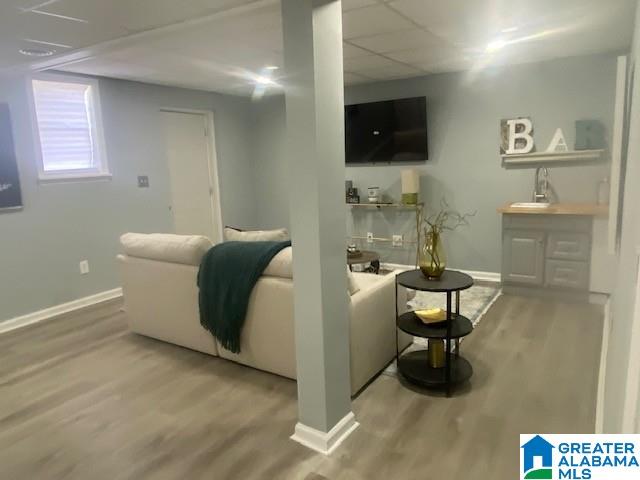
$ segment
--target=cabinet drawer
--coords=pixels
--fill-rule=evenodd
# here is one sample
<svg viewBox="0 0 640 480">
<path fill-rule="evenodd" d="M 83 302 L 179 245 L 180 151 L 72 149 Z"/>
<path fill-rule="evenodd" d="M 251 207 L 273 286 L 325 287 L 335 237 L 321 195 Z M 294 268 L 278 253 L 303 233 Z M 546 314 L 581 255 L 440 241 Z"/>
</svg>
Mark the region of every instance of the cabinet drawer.
<svg viewBox="0 0 640 480">
<path fill-rule="evenodd" d="M 588 262 L 547 259 L 545 271 L 545 286 L 551 286 L 578 289 L 585 289 L 588 287 L 589 273 Z"/>
<path fill-rule="evenodd" d="M 582 233 L 554 232 L 550 232 L 547 239 L 546 256 L 548 258 L 563 260 L 588 260 L 590 256 L 590 242 L 589 235 Z"/>
<path fill-rule="evenodd" d="M 589 217 L 585 217 L 569 215 L 521 214 L 507 214 L 502 216 L 503 228 L 508 229 L 532 229 L 546 231 L 559 231 L 557 232 L 567 231 L 585 233 L 590 234 L 592 226 L 592 219 Z"/>
</svg>

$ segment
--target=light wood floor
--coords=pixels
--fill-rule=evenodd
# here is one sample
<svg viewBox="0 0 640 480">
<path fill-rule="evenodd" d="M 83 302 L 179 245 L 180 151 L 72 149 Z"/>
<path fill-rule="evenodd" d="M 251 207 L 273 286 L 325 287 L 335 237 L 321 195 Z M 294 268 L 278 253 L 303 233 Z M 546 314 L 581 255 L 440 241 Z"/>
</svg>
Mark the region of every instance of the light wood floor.
<svg viewBox="0 0 640 480">
<path fill-rule="evenodd" d="M 126 332 L 124 314 L 113 304 L 0 336 L 0 479 L 16 480 L 78 479 L 82 480 L 145 479 L 306 479 L 381 479 L 462 480 L 484 478 L 511 480 L 518 477 L 519 433 L 591 433 L 593 429 L 603 309 L 595 306 L 556 303 L 503 295 L 461 348 L 476 370 L 470 385 L 451 398 L 414 393 L 392 377 L 380 376 L 354 402 L 354 410 L 361 426 L 330 458 L 316 454 L 288 439 L 296 423 L 296 389 L 295 382 Z"/>
</svg>

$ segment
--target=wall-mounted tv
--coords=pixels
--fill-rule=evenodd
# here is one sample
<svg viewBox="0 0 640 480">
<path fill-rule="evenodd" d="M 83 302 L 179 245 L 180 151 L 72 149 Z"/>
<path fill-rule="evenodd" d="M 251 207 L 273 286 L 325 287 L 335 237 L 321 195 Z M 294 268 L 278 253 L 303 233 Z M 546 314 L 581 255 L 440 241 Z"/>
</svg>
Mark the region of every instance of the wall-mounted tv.
<svg viewBox="0 0 640 480">
<path fill-rule="evenodd" d="M 345 156 L 347 164 L 368 163 L 399 163 L 422 162 L 428 159 L 427 135 L 426 97 L 417 97 L 386 101 L 356 104 L 345 106 Z"/>
</svg>

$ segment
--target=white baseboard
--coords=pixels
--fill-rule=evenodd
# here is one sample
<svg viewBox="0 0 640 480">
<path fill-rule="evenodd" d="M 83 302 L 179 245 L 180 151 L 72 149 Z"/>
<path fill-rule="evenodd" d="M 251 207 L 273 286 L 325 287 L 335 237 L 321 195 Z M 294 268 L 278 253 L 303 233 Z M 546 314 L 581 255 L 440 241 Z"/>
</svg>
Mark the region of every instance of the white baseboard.
<svg viewBox="0 0 640 480">
<path fill-rule="evenodd" d="M 117 288 L 112 290 L 106 291 L 69 302 L 17 317 L 0 323 L 0 334 L 57 317 L 61 315 L 104 302 L 119 298 L 123 296 L 122 288 Z"/>
<path fill-rule="evenodd" d="M 604 433 L 604 413 L 605 391 L 606 381 L 607 359 L 610 333 L 612 321 L 611 316 L 611 301 L 609 298 L 604 307 L 604 318 L 602 338 L 600 361 L 598 381 L 596 407 L 595 430 L 596 435 Z"/>
<path fill-rule="evenodd" d="M 471 276 L 474 280 L 488 282 L 497 283 L 501 283 L 501 274 L 496 272 L 473 271 L 454 269 L 467 274 Z M 391 270 L 411 270 L 415 268 L 413 265 L 408 265 L 389 263 L 382 263 L 381 266 L 386 269 Z"/>
<path fill-rule="evenodd" d="M 497 272 L 474 271 L 462 270 L 458 270 L 469 275 L 476 281 L 481 281 L 495 283 L 501 283 L 501 274 Z"/>
<path fill-rule="evenodd" d="M 360 425 L 355 419 L 353 412 L 349 412 L 328 432 L 323 432 L 307 426 L 298 422 L 295 427 L 295 433 L 289 438 L 311 449 L 326 455 L 329 455 Z"/>
</svg>

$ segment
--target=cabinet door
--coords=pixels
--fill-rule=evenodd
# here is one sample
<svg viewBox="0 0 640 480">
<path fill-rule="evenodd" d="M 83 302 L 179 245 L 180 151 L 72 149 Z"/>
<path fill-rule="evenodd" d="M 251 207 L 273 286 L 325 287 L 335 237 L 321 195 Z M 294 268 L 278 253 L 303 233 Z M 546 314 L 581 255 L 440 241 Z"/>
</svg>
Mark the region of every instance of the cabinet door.
<svg viewBox="0 0 640 480">
<path fill-rule="evenodd" d="M 545 236 L 544 232 L 538 231 L 516 230 L 504 230 L 503 237 L 503 246 L 502 279 L 505 282 L 529 285 L 542 285 L 544 278 L 543 274 L 544 270 L 544 244 Z"/>
</svg>

